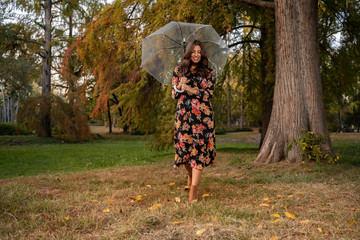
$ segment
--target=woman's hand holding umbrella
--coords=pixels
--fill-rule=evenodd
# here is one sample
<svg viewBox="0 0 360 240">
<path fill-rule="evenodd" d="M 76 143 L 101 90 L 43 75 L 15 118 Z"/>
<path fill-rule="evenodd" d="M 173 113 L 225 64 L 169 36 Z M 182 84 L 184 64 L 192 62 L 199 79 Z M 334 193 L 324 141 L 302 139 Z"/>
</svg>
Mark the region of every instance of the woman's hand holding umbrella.
<svg viewBox="0 0 360 240">
<path fill-rule="evenodd" d="M 180 84 L 182 84 L 181 86 L 182 90 L 185 90 L 188 94 L 193 95 L 198 95 L 198 91 L 200 91 L 196 89 L 191 87 L 190 86 L 186 84 L 186 79 L 185 82 L 182 83 L 182 79 Z"/>
</svg>

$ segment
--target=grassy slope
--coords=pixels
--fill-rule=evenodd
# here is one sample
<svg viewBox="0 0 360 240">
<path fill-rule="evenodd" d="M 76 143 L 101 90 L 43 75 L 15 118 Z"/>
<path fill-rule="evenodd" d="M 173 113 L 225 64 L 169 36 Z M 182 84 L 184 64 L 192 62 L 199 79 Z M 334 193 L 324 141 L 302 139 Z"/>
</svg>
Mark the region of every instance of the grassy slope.
<svg viewBox="0 0 360 240">
<path fill-rule="evenodd" d="M 172 170 L 172 154 L 148 158 L 158 161 L 135 161 L 134 156 L 141 156 L 144 148 L 143 142 L 128 137 L 78 145 L 74 144 L 63 148 L 61 143 L 41 144 L 34 143 L 22 145 L 30 150 L 39 147 L 54 148 L 52 153 L 63 154 L 74 160 L 75 153 L 86 153 L 91 158 L 98 158 L 101 163 L 101 155 L 91 154 L 92 149 L 98 152 L 110 145 L 109 149 L 119 149 L 113 156 L 122 152 L 121 145 L 133 156 L 126 164 L 136 165 L 147 162 L 152 164 L 87 171 L 75 164 L 71 171 L 81 170 L 82 172 L 68 174 L 44 175 L 0 180 L 0 239 L 7 239 L 196 239 L 269 239 L 274 236 L 281 236 L 277 239 L 358 239 L 360 230 L 360 182 L 359 178 L 360 140 L 359 135 L 333 135 L 333 141 L 342 161 L 341 165 L 293 164 L 283 163 L 271 165 L 254 165 L 251 161 L 255 158 L 257 151 L 251 133 L 233 134 L 218 137 L 218 155 L 215 166 L 206 169 L 200 186 L 200 195 L 209 193 L 210 197 L 201 197 L 198 203 L 187 204 L 187 194 L 183 189 L 186 179 L 183 169 Z M 147 209 L 156 203 L 161 203 L 160 208 L 155 210 Z M 284 212 L 294 213 L 296 219 L 287 218 Z M 279 222 L 274 223 L 273 213 L 280 214 Z M 6 152 L 17 147 L 7 144 Z M 134 201 L 138 194 L 142 196 L 140 201 Z M 181 198 L 179 203 L 175 201 L 175 197 Z M 201 236 L 199 230 L 204 230 Z"/>
</svg>

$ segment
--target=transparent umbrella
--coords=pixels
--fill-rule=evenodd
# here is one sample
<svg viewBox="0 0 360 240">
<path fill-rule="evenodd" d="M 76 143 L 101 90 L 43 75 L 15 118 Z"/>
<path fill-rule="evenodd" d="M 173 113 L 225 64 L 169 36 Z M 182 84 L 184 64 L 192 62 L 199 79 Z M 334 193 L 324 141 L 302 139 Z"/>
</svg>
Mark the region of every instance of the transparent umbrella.
<svg viewBox="0 0 360 240">
<path fill-rule="evenodd" d="M 211 25 L 195 24 L 191 23 L 177 22 L 172 21 L 147 37 L 143 39 L 142 52 L 142 60 L 141 67 L 143 68 L 164 85 L 171 85 L 172 75 L 174 69 L 183 61 L 185 49 L 187 44 L 194 39 L 200 40 L 203 44 L 208 56 L 209 63 L 209 67 L 214 70 L 216 76 L 222 75 L 221 74 L 229 54 L 230 50 Z"/>
</svg>

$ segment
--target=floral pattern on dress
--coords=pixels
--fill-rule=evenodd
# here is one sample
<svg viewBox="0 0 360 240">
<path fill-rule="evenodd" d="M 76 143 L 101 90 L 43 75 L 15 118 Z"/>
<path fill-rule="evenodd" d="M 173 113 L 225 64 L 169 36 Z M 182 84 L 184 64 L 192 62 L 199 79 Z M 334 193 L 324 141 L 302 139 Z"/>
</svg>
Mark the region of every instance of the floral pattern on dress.
<svg viewBox="0 0 360 240">
<path fill-rule="evenodd" d="M 206 78 L 196 74 L 191 74 L 187 77 L 188 79 L 187 84 L 193 88 L 199 90 L 199 95 L 190 95 L 185 91 L 181 93 L 172 88 L 172 99 L 178 99 L 176 107 L 175 119 L 174 142 L 175 158 L 174 167 L 177 168 L 184 164 L 188 164 L 193 168 L 201 169 L 214 163 L 216 155 L 215 136 L 214 116 L 211 103 L 211 99 L 214 93 L 215 83 L 214 73 L 211 69 L 209 74 Z M 172 85 L 174 86 L 178 84 L 180 80 L 179 73 L 181 67 L 176 67 L 173 74 Z"/>
</svg>

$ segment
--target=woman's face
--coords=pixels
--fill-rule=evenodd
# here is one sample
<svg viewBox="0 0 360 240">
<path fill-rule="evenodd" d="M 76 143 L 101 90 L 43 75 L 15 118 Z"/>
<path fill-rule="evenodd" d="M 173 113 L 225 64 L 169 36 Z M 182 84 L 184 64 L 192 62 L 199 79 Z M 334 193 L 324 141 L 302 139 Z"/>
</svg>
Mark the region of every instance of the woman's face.
<svg viewBox="0 0 360 240">
<path fill-rule="evenodd" d="M 193 50 L 192 54 L 191 55 L 191 61 L 196 64 L 199 62 L 200 62 L 201 58 L 201 47 L 198 45 L 196 45 Z"/>
</svg>

